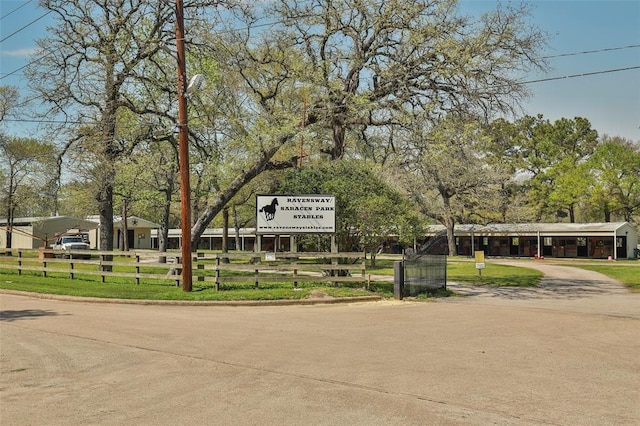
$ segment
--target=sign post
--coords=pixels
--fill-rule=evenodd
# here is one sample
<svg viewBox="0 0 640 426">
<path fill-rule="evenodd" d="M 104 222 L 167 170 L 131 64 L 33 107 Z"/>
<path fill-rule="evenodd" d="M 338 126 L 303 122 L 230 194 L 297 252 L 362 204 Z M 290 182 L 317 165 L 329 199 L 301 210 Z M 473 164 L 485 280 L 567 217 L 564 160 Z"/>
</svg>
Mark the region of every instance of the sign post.
<svg viewBox="0 0 640 426">
<path fill-rule="evenodd" d="M 480 276 L 481 276 L 481 272 L 485 267 L 485 256 L 484 251 L 476 251 L 475 254 L 476 269 L 478 269 L 479 275 Z"/>
</svg>

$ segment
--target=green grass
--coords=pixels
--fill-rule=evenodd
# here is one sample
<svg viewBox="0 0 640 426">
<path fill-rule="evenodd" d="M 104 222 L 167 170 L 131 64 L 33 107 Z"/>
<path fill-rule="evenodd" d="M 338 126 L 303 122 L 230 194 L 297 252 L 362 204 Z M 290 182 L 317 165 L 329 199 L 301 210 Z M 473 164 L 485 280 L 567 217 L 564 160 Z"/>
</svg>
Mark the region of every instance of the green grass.
<svg viewBox="0 0 640 426">
<path fill-rule="evenodd" d="M 536 286 L 540 281 L 543 276 L 541 272 L 531 269 L 513 266 L 496 264 L 489 262 L 484 263 L 486 267 L 479 272 L 474 261 L 450 261 L 447 265 L 447 275 L 448 281 L 456 282 L 474 285 L 499 287 L 499 286 L 522 287 L 529 287 Z"/>
<path fill-rule="evenodd" d="M 543 275 L 541 272 L 531 269 L 513 266 L 494 264 L 490 262 L 486 262 L 486 267 L 480 275 L 475 266 L 475 261 L 465 258 L 449 257 L 447 263 L 447 277 L 448 281 L 456 282 L 474 285 L 530 287 L 538 284 Z M 376 258 L 376 266 L 371 266 L 369 259 L 367 262 L 367 273 L 374 275 L 382 275 L 393 276 L 393 264 L 396 259 Z"/>
<path fill-rule="evenodd" d="M 627 262 L 621 261 L 613 264 L 579 264 L 566 264 L 567 266 L 571 266 L 589 270 L 601 273 L 620 282 L 634 292 L 640 292 L 640 262 L 636 261 Z"/>
<path fill-rule="evenodd" d="M 14 290 L 40 293 L 77 296 L 122 299 L 177 300 L 201 301 L 256 300 L 301 299 L 308 297 L 312 291 L 323 293 L 335 297 L 349 297 L 374 295 L 374 292 L 362 288 L 361 284 L 344 283 L 337 287 L 327 286 L 322 283 L 299 283 L 298 290 L 294 289 L 292 283 L 261 283 L 259 289 L 255 289 L 252 283 L 234 283 L 233 287 L 220 286 L 225 291 L 216 291 L 213 283 L 193 281 L 193 292 L 185 292 L 172 281 L 163 282 L 144 280 L 138 285 L 125 278 L 108 278 L 106 283 L 102 283 L 99 277 L 79 276 L 72 281 L 67 274 L 51 274 L 47 278 L 35 273 L 24 272 L 20 275 L 12 271 L 2 271 L 0 275 L 0 288 Z"/>
<path fill-rule="evenodd" d="M 171 279 L 160 281 L 142 279 L 138 286 L 130 278 L 108 277 L 106 283 L 101 282 L 100 277 L 81 275 L 85 265 L 78 264 L 76 279 L 71 280 L 66 273 L 51 273 L 46 279 L 38 272 L 24 272 L 19 276 L 16 271 L 3 270 L 0 274 L 0 288 L 23 291 L 76 296 L 129 299 L 174 300 L 221 300 L 255 300 L 300 299 L 308 297 L 313 291 L 323 293 L 335 297 L 349 297 L 369 295 L 380 295 L 384 297 L 393 297 L 393 283 L 389 281 L 375 280 L 375 275 L 393 277 L 393 264 L 396 259 L 386 259 L 378 258 L 374 267 L 367 259 L 367 273 L 374 277 L 368 289 L 362 288 L 362 283 L 343 283 L 335 286 L 324 283 L 299 283 L 298 289 L 294 289 L 291 282 L 273 283 L 261 283 L 259 289 L 255 289 L 253 282 L 226 284 L 221 284 L 220 291 L 216 291 L 212 282 L 200 282 L 194 277 L 193 292 L 185 292 Z M 486 268 L 479 273 L 473 260 L 453 257 L 448 259 L 447 270 L 447 281 L 482 286 L 503 286 L 530 287 L 538 284 L 544 274 L 532 269 L 486 262 Z M 640 262 L 635 261 L 627 262 L 622 261 L 613 263 L 592 262 L 562 262 L 561 264 L 587 269 L 602 273 L 621 282 L 635 292 L 640 292 Z M 166 269 L 144 268 L 142 272 L 166 273 Z M 241 271 L 225 271 L 230 276 L 243 275 Z M 127 270 L 131 272 L 127 266 L 115 269 Z M 442 294 L 424 296 L 441 296 Z M 202 272 L 193 270 L 196 274 Z"/>
</svg>

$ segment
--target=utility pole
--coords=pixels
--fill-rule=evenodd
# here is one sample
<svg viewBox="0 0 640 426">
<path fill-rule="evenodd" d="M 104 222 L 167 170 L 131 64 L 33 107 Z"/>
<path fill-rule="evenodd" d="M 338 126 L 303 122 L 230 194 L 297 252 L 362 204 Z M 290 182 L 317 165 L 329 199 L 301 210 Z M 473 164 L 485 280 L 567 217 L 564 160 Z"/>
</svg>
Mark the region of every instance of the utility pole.
<svg viewBox="0 0 640 426">
<path fill-rule="evenodd" d="M 181 195 L 181 228 L 182 242 L 181 246 L 182 260 L 182 289 L 186 292 L 192 291 L 191 222 L 190 185 L 189 155 L 186 92 L 187 87 L 186 72 L 186 62 L 184 38 L 184 10 L 182 0 L 176 0 L 176 33 L 177 67 L 178 80 L 177 84 L 178 106 L 179 150 L 179 159 Z"/>
</svg>

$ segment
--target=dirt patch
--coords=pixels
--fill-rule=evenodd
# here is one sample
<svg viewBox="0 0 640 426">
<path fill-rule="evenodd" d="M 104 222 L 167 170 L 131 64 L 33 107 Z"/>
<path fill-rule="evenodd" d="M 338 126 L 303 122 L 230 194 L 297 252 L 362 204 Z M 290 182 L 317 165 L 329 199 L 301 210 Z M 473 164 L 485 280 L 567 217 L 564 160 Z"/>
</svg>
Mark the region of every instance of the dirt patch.
<svg viewBox="0 0 640 426">
<path fill-rule="evenodd" d="M 318 289 L 315 289 L 311 291 L 307 297 L 309 299 L 333 299 L 334 297 L 329 295 L 323 291 Z"/>
</svg>

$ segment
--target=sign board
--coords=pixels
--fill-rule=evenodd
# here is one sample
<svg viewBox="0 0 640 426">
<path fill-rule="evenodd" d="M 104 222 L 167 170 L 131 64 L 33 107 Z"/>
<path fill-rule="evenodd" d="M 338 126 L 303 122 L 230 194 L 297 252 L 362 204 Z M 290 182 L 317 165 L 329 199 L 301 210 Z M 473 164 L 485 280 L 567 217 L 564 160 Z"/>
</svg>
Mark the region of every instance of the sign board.
<svg viewBox="0 0 640 426">
<path fill-rule="evenodd" d="M 256 234 L 263 234 L 330 233 L 335 233 L 336 224 L 335 197 L 326 195 L 257 195 L 256 200 Z"/>
<path fill-rule="evenodd" d="M 476 251 L 475 254 L 476 269 L 484 269 L 485 267 L 485 255 L 484 251 Z"/>
</svg>

